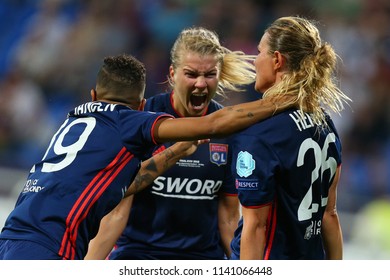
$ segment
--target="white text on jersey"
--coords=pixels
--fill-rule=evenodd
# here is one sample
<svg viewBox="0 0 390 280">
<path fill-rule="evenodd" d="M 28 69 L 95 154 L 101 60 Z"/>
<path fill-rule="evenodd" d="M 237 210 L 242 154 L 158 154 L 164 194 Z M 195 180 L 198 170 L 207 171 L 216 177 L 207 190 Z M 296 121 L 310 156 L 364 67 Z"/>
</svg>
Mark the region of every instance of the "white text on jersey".
<svg viewBox="0 0 390 280">
<path fill-rule="evenodd" d="M 117 104 L 107 104 L 103 105 L 102 103 L 98 102 L 90 102 L 80 105 L 74 109 L 74 113 L 75 115 L 79 115 L 87 113 L 98 112 L 113 111 Z"/>
<path fill-rule="evenodd" d="M 300 131 L 314 126 L 314 124 L 309 114 L 305 113 L 301 113 L 299 110 L 295 111 L 291 114 L 288 115 L 293 119 L 293 120 L 296 124 L 299 130 Z"/>
<path fill-rule="evenodd" d="M 154 181 L 154 185 L 152 187 L 152 193 L 163 196 L 172 197 L 182 198 L 187 199 L 214 199 L 222 185 L 222 181 L 206 180 L 203 181 L 198 179 L 180 178 L 164 177 L 160 176 Z"/>
<path fill-rule="evenodd" d="M 35 180 L 30 179 L 28 180 L 27 180 L 24 187 L 23 188 L 22 193 L 36 193 L 44 189 L 44 187 L 38 185 L 38 179 L 33 179 Z"/>
</svg>

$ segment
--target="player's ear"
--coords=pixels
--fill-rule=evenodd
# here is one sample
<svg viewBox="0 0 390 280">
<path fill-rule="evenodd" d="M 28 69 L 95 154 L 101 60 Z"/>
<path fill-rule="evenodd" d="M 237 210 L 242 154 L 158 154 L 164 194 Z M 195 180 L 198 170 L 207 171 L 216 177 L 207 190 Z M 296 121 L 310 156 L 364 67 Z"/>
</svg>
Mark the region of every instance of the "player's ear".
<svg viewBox="0 0 390 280">
<path fill-rule="evenodd" d="M 173 67 L 172 64 L 169 68 L 169 77 L 172 83 L 174 80 L 174 76 L 175 72 Z"/>
<path fill-rule="evenodd" d="M 95 89 L 91 89 L 91 93 L 90 91 L 92 101 L 97 101 L 97 93 Z"/>
<path fill-rule="evenodd" d="M 284 56 L 278 51 L 275 51 L 274 54 L 274 68 L 277 69 L 283 69 L 284 65 L 285 67 L 286 60 Z"/>
</svg>

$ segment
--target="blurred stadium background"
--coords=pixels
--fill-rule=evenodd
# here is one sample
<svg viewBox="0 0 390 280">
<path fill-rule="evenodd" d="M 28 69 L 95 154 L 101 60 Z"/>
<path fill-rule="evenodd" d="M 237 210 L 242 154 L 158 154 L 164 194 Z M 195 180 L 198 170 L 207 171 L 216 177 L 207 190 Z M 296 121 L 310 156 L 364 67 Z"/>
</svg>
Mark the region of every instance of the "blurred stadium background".
<svg viewBox="0 0 390 280">
<path fill-rule="evenodd" d="M 256 47 L 265 27 L 278 16 L 299 15 L 318 20 L 324 39 L 332 44 L 343 61 L 340 70 L 342 88 L 353 100 L 351 107 L 346 109 L 341 116 L 333 116 L 343 141 L 343 169 L 339 192 L 339 211 L 344 233 L 346 259 L 390 259 L 390 98 L 390 0 L 303 0 L 299 1 L 277 0 L 106 0 L 0 0 L 0 228 L 13 207 L 19 191 L 32 164 L 42 156 L 52 134 L 70 109 L 79 103 L 89 100 L 89 90 L 94 87 L 95 76 L 103 57 L 126 52 L 135 55 L 148 67 L 146 97 L 165 90 L 169 63 L 169 51 L 178 33 L 187 26 L 200 25 L 217 31 L 224 45 L 234 50 L 242 50 L 250 54 L 257 54 Z M 230 94 L 224 104 L 253 100 L 257 95 L 251 87 L 246 93 Z"/>
</svg>

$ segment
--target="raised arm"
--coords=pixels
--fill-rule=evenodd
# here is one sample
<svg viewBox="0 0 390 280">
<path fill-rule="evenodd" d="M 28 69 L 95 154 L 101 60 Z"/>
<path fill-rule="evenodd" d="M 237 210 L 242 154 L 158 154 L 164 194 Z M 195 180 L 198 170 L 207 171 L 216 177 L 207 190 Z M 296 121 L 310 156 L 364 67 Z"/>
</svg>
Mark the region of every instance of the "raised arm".
<svg viewBox="0 0 390 280">
<path fill-rule="evenodd" d="M 292 106 L 288 98 L 280 98 L 277 104 L 273 100 L 267 99 L 261 99 L 254 101 L 226 107 L 211 114 L 201 117 L 192 117 L 172 119 L 163 119 L 157 124 L 154 135 L 157 142 L 177 141 L 210 138 L 221 138 L 245 128 L 269 117 L 287 108 Z"/>
<path fill-rule="evenodd" d="M 134 194 L 144 189 L 151 184 L 153 180 L 170 168 L 181 158 L 190 155 L 196 151 L 198 145 L 208 142 L 208 140 L 201 141 L 179 142 L 150 158 L 142 163 L 139 171 L 127 191 L 123 200 L 109 213 L 101 220 L 98 234 L 90 241 L 87 254 L 84 259 L 87 260 L 102 260 L 106 258 L 110 252 L 123 231 L 127 223 L 132 205 L 133 195 Z"/>
</svg>

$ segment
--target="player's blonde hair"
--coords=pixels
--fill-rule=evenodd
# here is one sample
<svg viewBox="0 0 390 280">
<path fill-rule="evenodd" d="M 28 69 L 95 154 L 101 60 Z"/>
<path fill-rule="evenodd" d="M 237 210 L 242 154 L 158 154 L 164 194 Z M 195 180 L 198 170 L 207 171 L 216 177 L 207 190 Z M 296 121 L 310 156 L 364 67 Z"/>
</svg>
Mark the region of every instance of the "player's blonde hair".
<svg viewBox="0 0 390 280">
<path fill-rule="evenodd" d="M 330 44 L 321 42 L 319 31 L 314 22 L 300 17 L 282 17 L 273 22 L 265 31 L 269 35 L 268 39 L 269 53 L 272 54 L 277 50 L 286 58 L 287 64 L 287 70 L 283 77 L 281 82 L 268 89 L 263 95 L 264 98 L 280 95 L 290 95 L 295 96 L 291 102 L 298 104 L 300 110 L 312 113 L 313 117 L 313 121 L 317 124 L 325 124 L 325 118 L 324 107 L 333 111 L 339 113 L 344 109 L 343 102 L 347 103 L 352 100 L 337 87 L 334 74 L 338 57 Z"/>
<path fill-rule="evenodd" d="M 174 44 L 171 50 L 171 65 L 175 70 L 181 63 L 181 58 L 185 52 L 193 52 L 202 55 L 215 55 L 220 67 L 220 74 L 217 94 L 225 96 L 225 90 L 234 91 L 241 91 L 244 89 L 240 86 L 251 84 L 255 81 L 255 69 L 253 63 L 255 56 L 251 55 L 247 55 L 241 51 L 232 51 L 222 46 L 219 39 L 218 35 L 214 32 L 202 27 L 192 27 L 183 30 L 179 35 Z M 169 80 L 172 87 L 173 83 Z"/>
</svg>

